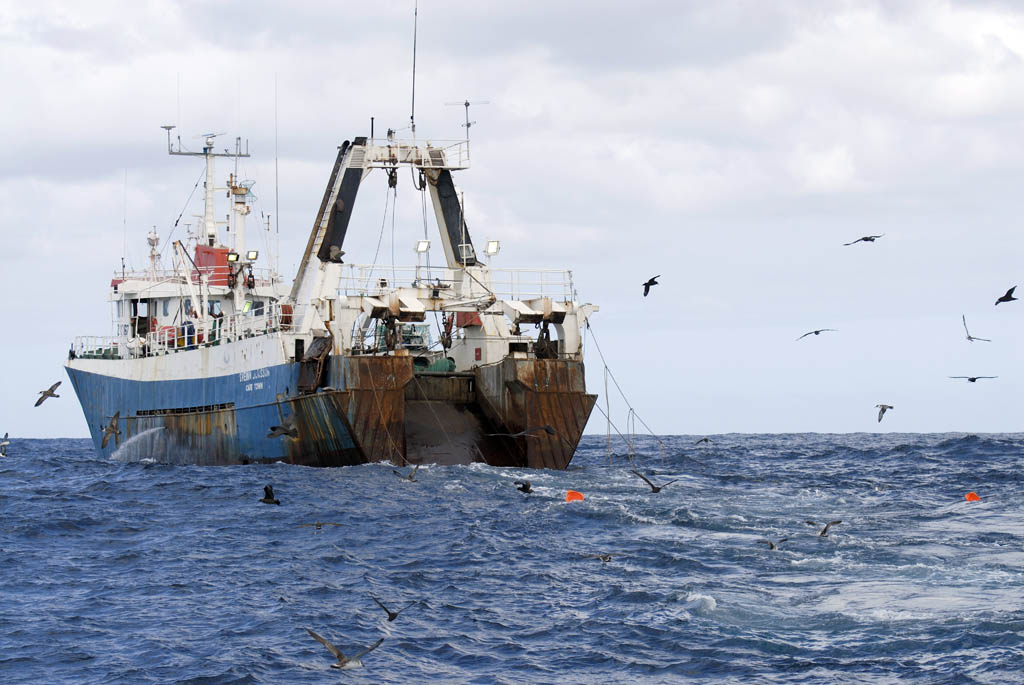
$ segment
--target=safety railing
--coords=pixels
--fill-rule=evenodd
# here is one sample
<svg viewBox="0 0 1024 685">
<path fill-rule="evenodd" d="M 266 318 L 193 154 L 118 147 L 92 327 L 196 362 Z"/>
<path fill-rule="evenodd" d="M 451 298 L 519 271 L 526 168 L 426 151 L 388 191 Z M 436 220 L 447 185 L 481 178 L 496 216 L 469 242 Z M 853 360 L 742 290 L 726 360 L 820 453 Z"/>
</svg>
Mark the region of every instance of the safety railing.
<svg viewBox="0 0 1024 685">
<path fill-rule="evenodd" d="M 160 326 L 146 335 L 137 337 L 121 336 L 79 336 L 75 338 L 69 355 L 71 359 L 118 359 L 152 357 L 221 344 L 292 329 L 300 308 L 286 304 L 274 303 L 265 306 L 263 310 L 220 317 L 210 317 L 203 321 L 186 321 L 177 325 Z"/>
<path fill-rule="evenodd" d="M 384 297 L 400 288 L 413 288 L 431 291 L 429 297 L 447 299 L 471 299 L 492 294 L 499 300 L 528 300 L 548 296 L 557 301 L 573 301 L 572 271 L 566 270 L 520 269 L 493 269 L 486 267 L 471 267 L 465 270 L 434 267 L 403 266 L 399 267 L 344 264 L 338 290 L 342 295 Z"/>
<path fill-rule="evenodd" d="M 233 286 L 232 280 L 236 279 L 244 283 L 249 274 L 249 270 L 244 268 L 241 272 L 230 266 L 205 266 L 191 269 L 190 277 L 193 283 L 200 284 L 202 275 L 206 277 L 210 286 Z M 134 280 L 150 282 L 167 282 L 184 284 L 185 280 L 180 271 L 167 269 L 140 271 L 115 271 L 113 280 L 119 282 Z M 252 269 L 253 285 L 265 286 L 281 281 L 280 276 L 270 269 Z"/>
</svg>

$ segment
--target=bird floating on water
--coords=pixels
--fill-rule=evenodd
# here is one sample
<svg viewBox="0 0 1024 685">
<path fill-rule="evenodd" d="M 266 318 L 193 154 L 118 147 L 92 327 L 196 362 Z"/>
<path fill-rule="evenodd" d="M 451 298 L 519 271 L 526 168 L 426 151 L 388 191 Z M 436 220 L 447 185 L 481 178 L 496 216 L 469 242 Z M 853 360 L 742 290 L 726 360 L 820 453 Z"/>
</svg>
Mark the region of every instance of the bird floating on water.
<svg viewBox="0 0 1024 685">
<path fill-rule="evenodd" d="M 309 628 L 306 628 L 307 632 L 315 639 L 326 647 L 337 659 L 337 663 L 331 664 L 331 668 L 348 669 L 362 667 L 363 665 L 361 658 L 378 647 L 385 639 L 381 638 L 375 643 L 366 649 L 351 657 L 346 657 L 341 650 L 324 638 Z"/>
<path fill-rule="evenodd" d="M 884 236 L 886 234 L 881 234 L 877 235 L 872 235 L 864 236 L 848 243 L 845 243 L 844 246 L 849 246 L 859 242 L 873 242 L 878 239 Z"/>
<path fill-rule="evenodd" d="M 603 553 L 601 554 L 597 554 L 587 555 L 587 558 L 595 559 L 599 559 L 604 563 L 608 563 L 613 559 L 613 554 Z"/>
<path fill-rule="evenodd" d="M 49 389 L 39 391 L 40 396 L 35 403 L 34 407 L 39 407 L 45 400 L 51 397 L 56 398 L 61 397 L 55 393 L 56 388 L 61 385 L 62 381 L 58 381 L 48 388 Z"/>
<path fill-rule="evenodd" d="M 674 479 L 663 484 L 659 486 L 657 486 L 649 480 L 649 479 L 639 472 L 631 469 L 631 473 L 632 473 L 646 482 L 651 488 L 653 493 L 659 493 L 662 489 L 668 485 L 677 481 L 679 479 Z"/>
<path fill-rule="evenodd" d="M 983 341 L 991 341 L 990 339 L 986 339 L 977 337 L 971 335 L 967 327 L 965 316 L 962 313 L 962 318 L 963 324 L 966 334 L 967 340 L 971 342 L 976 340 Z"/>
<path fill-rule="evenodd" d="M 271 484 L 269 484 L 264 487 L 264 497 L 258 501 L 265 504 L 271 504 L 280 505 L 280 501 L 275 498 L 273 489 Z"/>
<path fill-rule="evenodd" d="M 813 334 L 815 336 L 819 335 L 823 332 L 830 331 L 838 331 L 838 329 L 831 329 L 825 328 L 823 329 L 817 329 L 806 333 L 796 339 L 797 341 Z"/>
<path fill-rule="evenodd" d="M 294 422 L 294 416 L 289 416 L 278 426 L 271 426 L 267 438 L 276 438 L 282 436 L 282 435 L 294 438 L 298 436 L 298 432 Z"/>
<path fill-rule="evenodd" d="M 770 550 L 776 550 L 778 547 L 780 545 L 788 540 L 788 538 L 783 538 L 773 542 L 773 541 L 766 539 L 762 539 L 756 540 L 756 543 L 768 544 Z"/>
<path fill-rule="evenodd" d="M 417 601 L 410 602 L 398 610 L 396 611 L 392 611 L 385 606 L 378 598 L 371 594 L 370 595 L 374 602 L 386 612 L 388 616 L 387 621 L 391 622 L 396 620 L 400 613 L 411 606 L 417 603 Z"/>
<path fill-rule="evenodd" d="M 966 379 L 968 382 L 973 383 L 980 379 L 993 379 L 999 377 L 993 376 L 951 376 L 948 378 L 955 379 Z"/>
<path fill-rule="evenodd" d="M 996 300 L 995 305 L 1002 303 L 1020 299 L 1013 296 L 1016 286 L 1013 286 L 1007 290 L 1005 294 Z"/>
<path fill-rule="evenodd" d="M 340 526 L 343 524 L 331 522 L 324 522 L 316 521 L 312 523 L 302 523 L 297 527 L 314 527 L 314 536 L 317 532 L 321 531 L 324 526 Z"/>
<path fill-rule="evenodd" d="M 878 417 L 878 422 L 880 422 L 884 416 L 887 410 L 895 408 L 891 405 L 883 404 L 877 404 L 875 408 L 879 408 Z"/>
<path fill-rule="evenodd" d="M 835 520 L 828 523 L 819 531 L 818 536 L 821 537 L 827 537 L 830 528 L 835 525 L 841 524 L 843 522 L 840 520 Z M 812 526 L 820 525 L 815 522 L 808 519 L 805 523 Z"/>
<path fill-rule="evenodd" d="M 119 411 L 112 416 L 109 424 L 103 428 L 103 437 L 101 443 L 101 450 L 106 448 L 111 437 L 114 437 L 115 441 L 115 446 L 119 444 L 119 440 L 121 433 L 118 426 L 119 418 Z"/>
<path fill-rule="evenodd" d="M 656 279 L 661 277 L 661 275 L 657 275 L 652 277 L 642 284 L 644 288 L 644 293 L 642 294 L 646 297 L 649 292 L 651 287 L 659 284 Z"/>
<path fill-rule="evenodd" d="M 530 481 L 526 480 L 521 481 L 514 481 L 514 483 L 517 487 L 517 490 L 527 494 L 533 492 L 532 487 Z"/>
</svg>

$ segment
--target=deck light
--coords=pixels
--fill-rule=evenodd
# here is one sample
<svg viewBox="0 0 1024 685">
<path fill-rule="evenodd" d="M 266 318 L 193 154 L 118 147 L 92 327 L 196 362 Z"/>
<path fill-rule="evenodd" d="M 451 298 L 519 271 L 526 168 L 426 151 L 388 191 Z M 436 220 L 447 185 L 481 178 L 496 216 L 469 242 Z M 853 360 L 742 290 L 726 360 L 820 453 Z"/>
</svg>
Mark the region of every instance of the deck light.
<svg viewBox="0 0 1024 685">
<path fill-rule="evenodd" d="M 230 263 L 237 262 L 239 258 L 239 257 L 238 253 L 234 252 L 229 252 L 227 256 L 227 261 Z"/>
<path fill-rule="evenodd" d="M 500 250 L 500 242 L 497 240 L 488 240 L 485 245 L 485 249 L 484 251 L 487 256 L 493 256 L 497 254 Z"/>
<path fill-rule="evenodd" d="M 430 245 L 430 240 L 417 240 L 415 247 L 415 252 L 419 254 L 425 253 L 429 251 Z"/>
<path fill-rule="evenodd" d="M 256 250 L 249 250 L 246 255 L 247 260 L 251 261 L 255 261 L 258 257 L 259 252 Z"/>
</svg>

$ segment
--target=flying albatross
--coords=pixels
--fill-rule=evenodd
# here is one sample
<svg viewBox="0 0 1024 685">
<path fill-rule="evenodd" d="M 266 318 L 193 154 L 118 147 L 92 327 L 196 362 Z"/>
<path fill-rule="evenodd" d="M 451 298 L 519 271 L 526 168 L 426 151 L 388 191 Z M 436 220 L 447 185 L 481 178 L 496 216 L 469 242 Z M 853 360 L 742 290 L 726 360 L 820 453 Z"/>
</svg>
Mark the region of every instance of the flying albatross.
<svg viewBox="0 0 1024 685">
<path fill-rule="evenodd" d="M 990 341 L 992 340 L 973 336 L 970 333 L 967 327 L 965 316 L 962 313 L 962 318 L 963 324 L 966 334 L 967 340 L 971 342 L 976 340 L 983 341 Z"/>
<path fill-rule="evenodd" d="M 828 537 L 828 532 L 831 527 L 842 523 L 842 520 L 835 520 L 828 523 L 819 531 L 818 536 L 821 537 Z M 815 522 L 808 519 L 805 523 L 812 526 L 820 525 Z"/>
<path fill-rule="evenodd" d="M 849 246 L 859 242 L 873 242 L 878 239 L 884 236 L 886 234 L 882 234 L 878 235 L 872 235 L 864 236 L 848 243 L 845 243 L 844 246 Z"/>
<path fill-rule="evenodd" d="M 348 669 L 362 667 L 363 665 L 361 658 L 371 651 L 377 648 L 385 639 L 381 638 L 375 643 L 366 649 L 351 657 L 346 657 L 342 651 L 330 642 L 309 628 L 306 628 L 307 632 L 315 639 L 326 647 L 337 659 L 337 663 L 331 664 L 331 668 Z"/>
<path fill-rule="evenodd" d="M 34 407 L 39 407 L 45 400 L 51 397 L 56 398 L 61 397 L 54 392 L 58 386 L 60 386 L 62 381 L 58 381 L 47 389 L 39 391 L 40 396 L 35 403 Z"/>
<path fill-rule="evenodd" d="M 651 487 L 653 493 L 659 493 L 663 488 L 672 483 L 677 481 L 679 479 L 674 479 L 663 484 L 658 486 L 651 482 L 649 479 L 639 472 L 635 470 L 630 470 L 633 474 L 640 478 Z"/>
<path fill-rule="evenodd" d="M 101 443 L 101 449 L 105 449 L 107 446 L 111 437 L 114 437 L 115 445 L 119 444 L 119 440 L 121 433 L 118 426 L 119 418 L 119 411 L 112 416 L 108 425 L 103 428 L 103 437 Z"/>
</svg>

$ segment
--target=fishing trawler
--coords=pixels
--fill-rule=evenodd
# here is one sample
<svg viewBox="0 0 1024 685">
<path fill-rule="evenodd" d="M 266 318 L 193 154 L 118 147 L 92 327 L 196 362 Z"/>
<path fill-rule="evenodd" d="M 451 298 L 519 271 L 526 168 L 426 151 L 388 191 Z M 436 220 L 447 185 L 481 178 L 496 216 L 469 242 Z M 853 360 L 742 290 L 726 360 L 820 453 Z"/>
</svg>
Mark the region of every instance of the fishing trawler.
<svg viewBox="0 0 1024 685">
<path fill-rule="evenodd" d="M 236 159 L 247 156 L 237 138 L 235 154 L 214 152 L 215 135 L 205 135 L 202 153 L 175 148 L 167 125 L 169 154 L 202 157 L 206 165 L 203 223 L 191 241 L 173 243 L 173 268 L 162 267 L 157 233 L 149 233 L 150 268 L 141 272 L 117 271 L 108 288 L 113 314 L 113 335 L 75 338 L 65 367 L 81 404 L 97 451 L 104 456 L 178 464 L 221 465 L 280 461 L 313 466 L 342 466 L 369 462 L 467 464 L 563 469 L 569 464 L 596 400 L 585 388 L 581 338 L 587 319 L 598 307 L 577 302 L 571 271 L 490 268 L 500 243 L 489 240 L 481 257 L 472 242 L 452 173 L 469 168 L 469 141 L 428 142 L 358 137 L 341 144 L 294 281 L 289 287 L 273 269 L 258 267 L 259 252 L 246 245 L 246 221 L 252 221 L 252 182 L 238 180 Z M 345 263 L 343 246 L 359 187 L 374 169 L 394 188 L 401 168 L 410 168 L 418 191 L 429 194 L 446 263 L 441 267 L 429 265 L 430 240 L 416 240 L 417 266 L 400 267 Z M 235 157 L 235 170 L 222 188 L 215 188 L 215 161 L 220 157 Z M 215 190 L 225 191 L 230 205 L 227 222 L 216 221 Z"/>
</svg>

